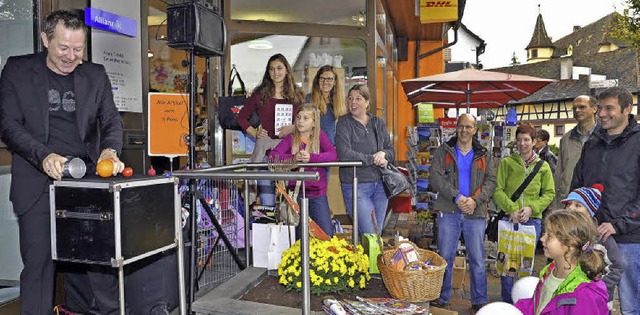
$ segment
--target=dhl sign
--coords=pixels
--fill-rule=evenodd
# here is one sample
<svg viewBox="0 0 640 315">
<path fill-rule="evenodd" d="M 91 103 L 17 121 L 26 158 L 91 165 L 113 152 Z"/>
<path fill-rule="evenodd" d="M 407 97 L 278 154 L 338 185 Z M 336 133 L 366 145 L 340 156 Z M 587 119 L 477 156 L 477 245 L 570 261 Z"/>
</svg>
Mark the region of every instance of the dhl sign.
<svg viewBox="0 0 640 315">
<path fill-rule="evenodd" d="M 454 21 L 458 19 L 458 0 L 420 0 L 420 19 L 421 23 L 425 24 L 430 23 L 438 23 Z"/>
</svg>

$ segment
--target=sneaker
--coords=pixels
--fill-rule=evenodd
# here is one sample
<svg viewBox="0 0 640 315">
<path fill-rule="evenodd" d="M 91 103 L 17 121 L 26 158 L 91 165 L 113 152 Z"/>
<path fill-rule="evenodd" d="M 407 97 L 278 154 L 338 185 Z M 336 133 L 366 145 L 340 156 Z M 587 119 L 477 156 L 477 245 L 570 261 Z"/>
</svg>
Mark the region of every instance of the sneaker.
<svg viewBox="0 0 640 315">
<path fill-rule="evenodd" d="M 480 309 L 486 305 L 486 303 L 482 303 L 484 304 L 474 304 L 472 305 L 472 309 L 474 312 L 478 312 Z"/>
<path fill-rule="evenodd" d="M 431 301 L 429 305 L 434 307 L 443 308 L 447 309 L 449 307 L 449 303 L 447 302 L 443 302 L 443 301 L 439 299 L 435 299 L 437 300 Z"/>
</svg>

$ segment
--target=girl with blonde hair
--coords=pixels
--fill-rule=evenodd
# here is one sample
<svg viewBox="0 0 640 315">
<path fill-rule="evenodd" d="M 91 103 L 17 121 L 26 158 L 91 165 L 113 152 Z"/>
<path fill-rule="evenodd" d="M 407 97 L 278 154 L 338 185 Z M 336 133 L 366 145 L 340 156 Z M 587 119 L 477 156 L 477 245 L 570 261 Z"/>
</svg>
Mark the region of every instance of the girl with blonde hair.
<svg viewBox="0 0 640 315">
<path fill-rule="evenodd" d="M 312 92 L 307 96 L 306 101 L 317 107 L 320 113 L 320 124 L 321 128 L 328 136 L 332 143 L 335 143 L 336 126 L 336 122 L 339 118 L 347 113 L 347 108 L 345 102 L 344 85 L 343 80 L 339 77 L 337 72 L 333 66 L 325 65 L 318 70 L 314 78 L 312 85 Z"/>
<path fill-rule="evenodd" d="M 294 159 L 298 162 L 308 163 L 329 162 L 337 161 L 337 154 L 335 148 L 325 133 L 320 128 L 320 115 L 318 109 L 309 103 L 299 107 L 294 124 L 295 128 L 292 134 L 285 136 L 279 144 L 269 153 L 269 157 L 277 157 L 281 160 L 286 159 Z M 331 214 L 327 198 L 327 179 L 326 168 L 322 167 L 318 168 L 312 167 L 304 170 L 319 173 L 319 180 L 315 181 L 306 181 L 304 193 L 309 200 L 309 215 L 322 229 L 330 238 L 333 234 L 333 228 L 331 220 Z M 288 185 L 290 189 L 295 189 L 296 181 L 290 181 Z"/>
</svg>

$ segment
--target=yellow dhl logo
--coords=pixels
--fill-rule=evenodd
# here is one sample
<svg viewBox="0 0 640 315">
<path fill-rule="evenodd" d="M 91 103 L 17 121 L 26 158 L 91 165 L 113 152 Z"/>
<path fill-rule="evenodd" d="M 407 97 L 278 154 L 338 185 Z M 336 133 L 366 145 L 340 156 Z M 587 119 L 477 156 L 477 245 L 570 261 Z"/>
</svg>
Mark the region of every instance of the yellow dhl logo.
<svg viewBox="0 0 640 315">
<path fill-rule="evenodd" d="M 455 7 L 458 5 L 452 3 L 451 1 L 427 1 L 424 3 L 424 7 Z"/>
</svg>

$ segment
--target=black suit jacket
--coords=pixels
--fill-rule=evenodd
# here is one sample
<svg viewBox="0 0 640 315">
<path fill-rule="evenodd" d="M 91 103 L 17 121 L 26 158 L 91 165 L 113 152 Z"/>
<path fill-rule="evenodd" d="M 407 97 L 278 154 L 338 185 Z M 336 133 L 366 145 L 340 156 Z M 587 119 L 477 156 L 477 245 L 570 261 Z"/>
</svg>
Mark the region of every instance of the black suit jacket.
<svg viewBox="0 0 640 315">
<path fill-rule="evenodd" d="M 8 58 L 0 78 L 0 137 L 12 153 L 12 180 L 10 197 L 17 215 L 23 214 L 34 204 L 38 197 L 46 188 L 49 178 L 42 170 L 42 161 L 52 152 L 47 146 L 49 131 L 48 77 L 45 52 Z M 103 66 L 85 61 L 74 70 L 74 91 L 77 105 L 76 114 L 79 134 L 85 145 L 87 155 L 96 164 L 102 149 L 111 148 L 120 152 L 122 147 L 123 123 L 114 101 L 110 82 Z"/>
</svg>

